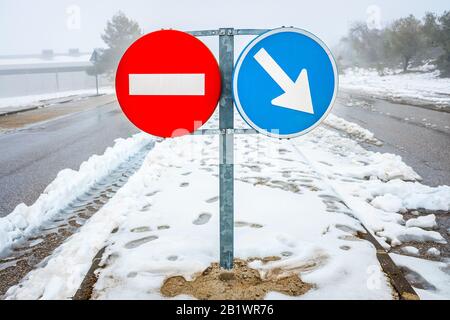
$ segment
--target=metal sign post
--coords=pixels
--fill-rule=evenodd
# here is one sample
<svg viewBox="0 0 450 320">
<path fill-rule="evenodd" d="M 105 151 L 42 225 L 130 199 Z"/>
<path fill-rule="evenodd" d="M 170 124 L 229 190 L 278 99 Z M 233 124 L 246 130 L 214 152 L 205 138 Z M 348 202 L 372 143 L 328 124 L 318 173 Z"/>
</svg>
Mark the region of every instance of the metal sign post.
<svg viewBox="0 0 450 320">
<path fill-rule="evenodd" d="M 219 134 L 219 196 L 220 218 L 220 266 L 228 270 L 233 268 L 234 250 L 234 134 L 253 134 L 258 133 L 253 129 L 234 129 L 234 113 L 232 91 L 232 80 L 234 61 L 234 35 L 258 35 L 269 30 L 266 29 L 244 29 L 222 28 L 218 30 L 209 30 L 189 31 L 188 33 L 196 37 L 205 36 L 219 36 L 219 64 L 221 72 L 221 76 L 222 88 L 219 103 L 219 130 L 215 129 L 200 129 L 193 133 L 197 135 L 212 134 Z"/>
<path fill-rule="evenodd" d="M 234 116 L 232 92 L 232 74 L 234 59 L 234 36 L 232 28 L 223 28 L 219 30 L 219 66 L 221 71 L 222 89 L 219 105 L 219 127 L 220 131 L 219 142 L 220 157 L 219 172 L 219 191 L 220 221 L 220 267 L 227 269 L 232 269 L 233 265 L 234 235 L 234 158 L 233 150 L 234 148 L 234 135 L 232 131 L 234 127 Z"/>
<path fill-rule="evenodd" d="M 99 57 L 99 53 L 98 52 L 95 48 L 90 58 L 90 61 L 93 63 L 94 67 L 95 74 L 96 88 L 96 94 L 98 97 L 99 93 L 99 89 L 98 74 L 98 68 L 96 62 L 97 62 Z"/>
</svg>

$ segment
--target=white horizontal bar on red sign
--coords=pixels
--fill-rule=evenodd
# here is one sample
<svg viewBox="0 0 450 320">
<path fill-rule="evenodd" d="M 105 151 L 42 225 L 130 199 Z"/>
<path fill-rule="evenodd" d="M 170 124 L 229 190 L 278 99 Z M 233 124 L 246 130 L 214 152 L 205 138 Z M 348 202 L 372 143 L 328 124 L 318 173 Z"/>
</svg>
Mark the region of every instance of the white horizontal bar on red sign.
<svg viewBox="0 0 450 320">
<path fill-rule="evenodd" d="M 175 96 L 179 95 L 200 96 L 205 94 L 205 74 L 129 74 L 129 95 L 160 95 Z"/>
</svg>

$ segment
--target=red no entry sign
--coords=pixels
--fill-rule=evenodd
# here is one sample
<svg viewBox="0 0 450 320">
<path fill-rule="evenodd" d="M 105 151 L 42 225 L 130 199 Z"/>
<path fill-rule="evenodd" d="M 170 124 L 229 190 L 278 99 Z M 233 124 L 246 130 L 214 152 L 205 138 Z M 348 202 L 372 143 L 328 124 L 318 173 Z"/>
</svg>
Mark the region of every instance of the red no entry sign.
<svg viewBox="0 0 450 320">
<path fill-rule="evenodd" d="M 220 94 L 220 72 L 216 59 L 207 47 L 195 37 L 183 32 L 172 30 L 163 30 L 150 33 L 140 38 L 129 47 L 121 59 L 116 74 L 116 94 L 121 108 L 130 121 L 140 129 L 150 134 L 162 137 L 171 137 L 178 136 L 193 132 L 208 120 L 215 110 Z"/>
</svg>

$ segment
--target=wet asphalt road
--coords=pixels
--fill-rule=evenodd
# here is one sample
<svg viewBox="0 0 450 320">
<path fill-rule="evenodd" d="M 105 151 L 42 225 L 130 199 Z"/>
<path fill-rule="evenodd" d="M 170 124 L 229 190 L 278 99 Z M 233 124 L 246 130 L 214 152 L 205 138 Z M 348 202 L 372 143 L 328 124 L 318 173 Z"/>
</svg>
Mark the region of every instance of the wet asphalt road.
<svg viewBox="0 0 450 320">
<path fill-rule="evenodd" d="M 121 137 L 126 138 L 138 131 L 124 116 L 115 102 L 36 125 L 19 131 L 0 135 L 0 217 L 8 214 L 21 202 L 31 205 L 36 200 L 46 187 L 56 176 L 59 171 L 66 168 L 78 169 L 81 163 L 94 154 L 103 154 L 106 148 L 114 144 L 114 139 Z"/>
<path fill-rule="evenodd" d="M 370 150 L 393 153 L 400 155 L 405 163 L 412 167 L 423 179 L 423 183 L 431 186 L 444 185 L 450 185 L 450 113 L 441 112 L 408 105 L 398 104 L 376 99 L 363 98 L 341 94 L 334 107 L 333 113 L 349 121 L 354 122 L 373 132 L 376 138 L 383 142 L 383 147 L 369 146 Z"/>
</svg>

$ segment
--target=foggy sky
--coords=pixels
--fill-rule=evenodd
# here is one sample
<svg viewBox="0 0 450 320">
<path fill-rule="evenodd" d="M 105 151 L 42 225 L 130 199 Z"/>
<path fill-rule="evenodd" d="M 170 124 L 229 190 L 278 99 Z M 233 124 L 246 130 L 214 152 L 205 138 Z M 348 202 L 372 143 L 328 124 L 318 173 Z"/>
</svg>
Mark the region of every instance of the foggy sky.
<svg viewBox="0 0 450 320">
<path fill-rule="evenodd" d="M 430 0 L 424 1 L 390 0 L 349 0 L 335 1 L 315 0 L 311 1 L 289 0 L 158 0 L 21 0 L 0 0 L 0 55 L 9 54 L 40 53 L 42 49 L 52 49 L 56 52 L 64 52 L 71 48 L 78 48 L 82 51 L 90 51 L 95 47 L 105 47 L 100 37 L 108 19 L 115 13 L 120 10 L 130 17 L 139 22 L 140 26 L 147 32 L 163 28 L 171 28 L 183 30 L 208 29 L 222 27 L 249 28 L 270 28 L 282 26 L 296 26 L 313 32 L 328 44 L 333 45 L 344 35 L 353 21 L 367 21 L 367 8 L 371 5 L 376 5 L 380 10 L 382 26 L 396 18 L 410 14 L 420 17 L 427 11 L 439 13 L 450 9 L 449 0 Z M 80 11 L 80 20 L 76 18 L 77 7 Z"/>
</svg>

